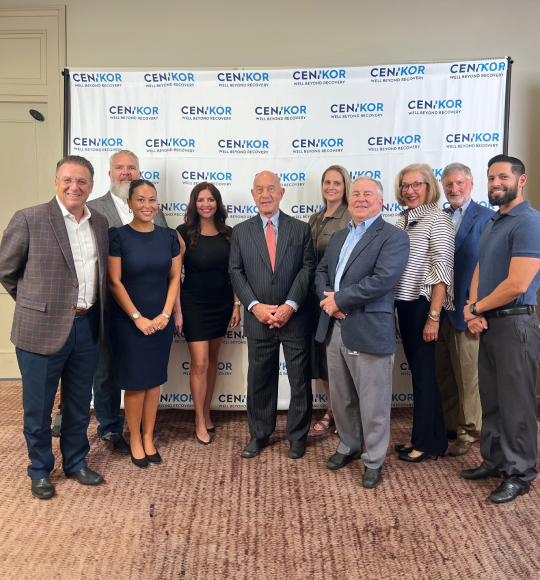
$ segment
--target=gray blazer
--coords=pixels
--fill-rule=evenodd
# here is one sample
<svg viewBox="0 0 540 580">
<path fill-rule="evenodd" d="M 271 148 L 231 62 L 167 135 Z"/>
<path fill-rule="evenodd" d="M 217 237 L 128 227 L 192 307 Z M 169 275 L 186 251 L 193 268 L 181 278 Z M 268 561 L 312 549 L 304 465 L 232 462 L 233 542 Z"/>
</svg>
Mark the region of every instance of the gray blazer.
<svg viewBox="0 0 540 580">
<path fill-rule="evenodd" d="M 90 201 L 86 204 L 90 209 L 94 209 L 104 215 L 107 219 L 110 227 L 122 227 L 123 225 L 113 200 L 111 192 L 109 191 L 104 195 L 96 199 Z M 161 209 L 158 209 L 158 212 L 154 219 L 154 224 L 163 227 L 168 227 L 165 217 Z"/>
<path fill-rule="evenodd" d="M 396 334 L 394 318 L 394 288 L 400 279 L 408 261 L 410 246 L 409 237 L 406 232 L 386 222 L 380 216 L 368 229 L 354 248 L 346 264 L 340 283 L 340 289 L 335 295 L 335 303 L 347 317 L 341 321 L 341 331 L 343 343 L 348 349 L 366 353 L 387 354 L 396 352 Z M 338 231 L 331 237 L 324 256 L 316 271 L 315 284 L 317 295 L 321 302 L 325 297 L 324 291 L 334 291 L 335 276 L 341 249 L 350 231 L 346 228 Z M 323 342 L 326 338 L 330 324 L 330 317 L 322 310 L 315 338 L 319 342 Z"/>
<path fill-rule="evenodd" d="M 258 215 L 235 226 L 233 230 L 229 263 L 229 273 L 234 290 L 245 308 L 244 332 L 247 337 L 257 339 L 267 339 L 276 336 L 293 337 L 305 336 L 312 332 L 312 312 L 306 302 L 313 279 L 316 263 L 309 225 L 280 211 L 275 266 L 274 273 L 272 270 L 264 233 L 262 220 Z M 299 305 L 299 309 L 281 329 L 272 329 L 258 321 L 254 314 L 246 310 L 254 299 L 266 304 L 282 305 L 287 300 L 291 300 Z"/>
<path fill-rule="evenodd" d="M 78 280 L 64 217 L 55 197 L 47 203 L 17 211 L 4 232 L 0 248 L 0 282 L 16 302 L 11 335 L 11 341 L 22 350 L 45 355 L 54 354 L 63 347 L 72 329 L 78 296 Z M 108 226 L 106 218 L 97 211 L 92 211 L 90 220 L 97 244 L 100 317 L 100 336 L 103 336 L 103 319 L 104 301 L 102 297 L 106 295 L 106 274 L 109 242 L 108 237 Z"/>
</svg>

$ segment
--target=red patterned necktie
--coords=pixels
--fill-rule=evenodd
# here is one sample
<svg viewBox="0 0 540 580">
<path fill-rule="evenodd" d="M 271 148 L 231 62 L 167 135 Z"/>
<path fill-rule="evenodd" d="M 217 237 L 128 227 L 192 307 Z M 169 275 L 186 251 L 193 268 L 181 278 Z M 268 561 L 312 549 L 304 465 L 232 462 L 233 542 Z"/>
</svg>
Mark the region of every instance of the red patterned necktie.
<svg viewBox="0 0 540 580">
<path fill-rule="evenodd" d="M 272 268 L 272 271 L 274 271 L 275 264 L 276 250 L 276 241 L 274 228 L 271 220 L 268 220 L 266 230 L 266 241 L 270 259 Z"/>
</svg>

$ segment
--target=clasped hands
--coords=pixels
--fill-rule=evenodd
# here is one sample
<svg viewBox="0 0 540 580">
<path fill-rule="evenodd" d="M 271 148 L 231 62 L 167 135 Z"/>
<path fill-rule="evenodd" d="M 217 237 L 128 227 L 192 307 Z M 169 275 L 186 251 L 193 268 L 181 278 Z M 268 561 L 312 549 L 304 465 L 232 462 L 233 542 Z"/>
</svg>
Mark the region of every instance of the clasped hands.
<svg viewBox="0 0 540 580">
<path fill-rule="evenodd" d="M 464 319 L 468 326 L 469 330 L 474 337 L 478 337 L 482 332 L 488 328 L 488 324 L 486 318 L 482 315 L 474 315 L 470 312 L 469 305 L 471 303 L 468 299 L 464 309 Z"/>
<path fill-rule="evenodd" d="M 146 335 L 151 335 L 158 331 L 163 330 L 167 325 L 170 321 L 166 317 L 160 314 L 152 320 L 139 315 L 139 318 L 135 319 L 135 323 L 138 329 Z"/>
<path fill-rule="evenodd" d="M 346 314 L 343 313 L 336 304 L 334 298 L 335 292 L 329 292 L 325 291 L 324 294 L 326 298 L 320 302 L 320 306 L 325 312 L 328 316 L 333 317 L 342 320 L 346 318 Z"/>
<path fill-rule="evenodd" d="M 281 328 L 286 324 L 294 312 L 294 310 L 289 304 L 273 305 L 258 303 L 252 307 L 251 311 L 261 323 L 268 324 L 270 328 Z"/>
</svg>

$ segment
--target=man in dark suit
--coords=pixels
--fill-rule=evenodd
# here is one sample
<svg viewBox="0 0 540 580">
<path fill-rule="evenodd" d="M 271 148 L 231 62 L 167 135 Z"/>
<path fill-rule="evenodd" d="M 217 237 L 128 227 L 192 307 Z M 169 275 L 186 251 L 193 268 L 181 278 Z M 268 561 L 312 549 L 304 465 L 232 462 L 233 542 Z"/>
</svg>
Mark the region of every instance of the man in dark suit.
<svg viewBox="0 0 540 580">
<path fill-rule="evenodd" d="M 124 417 L 120 415 L 121 395 L 121 389 L 115 384 L 112 368 L 112 347 L 109 339 L 108 308 L 106 303 L 104 337 L 99 343 L 98 352 L 98 361 L 94 376 L 93 386 L 95 414 L 99 424 L 97 431 L 100 439 L 112 442 L 114 450 L 128 455 L 130 449 L 123 435 Z M 139 160 L 135 153 L 127 150 L 122 150 L 113 154 L 110 159 L 110 191 L 98 198 L 88 202 L 88 207 L 101 213 L 107 218 L 109 227 L 121 227 L 131 222 L 133 217 L 128 207 L 127 202 L 129 187 L 132 181 L 140 178 Z M 167 227 L 166 220 L 160 208 L 154 220 L 156 226 Z"/>
<path fill-rule="evenodd" d="M 469 289 L 478 258 L 477 254 L 479 239 L 482 231 L 494 212 L 490 209 L 474 202 L 470 197 L 474 184 L 470 168 L 460 163 L 452 163 L 444 168 L 441 179 L 443 191 L 451 206 L 444 210 L 451 215 L 456 232 L 454 266 L 454 299 L 455 311 L 448 311 L 443 318 L 436 347 L 436 372 L 442 398 L 446 428 L 450 437 L 457 437 L 456 441 L 448 447 L 448 455 L 459 456 L 468 453 L 472 444 L 480 438 L 482 415 L 478 383 L 478 359 L 479 339 L 471 334 L 464 319 L 463 309 L 469 296 Z"/>
<path fill-rule="evenodd" d="M 296 459 L 303 457 L 312 414 L 312 398 L 310 361 L 312 317 L 306 302 L 313 279 L 316 262 L 308 224 L 292 218 L 278 209 L 285 192 L 276 174 L 264 170 L 256 176 L 251 192 L 259 211 L 259 215 L 236 226 L 233 231 L 230 256 L 229 271 L 234 290 L 246 309 L 244 332 L 248 341 L 248 375 L 247 408 L 251 440 L 242 453 L 243 458 L 257 457 L 261 448 L 267 446 L 276 422 L 279 370 L 279 349 L 282 344 L 291 390 L 291 395 L 287 421 L 287 438 L 290 442 L 289 458 Z"/>
<path fill-rule="evenodd" d="M 86 456 L 89 450 L 87 431 L 92 390 L 92 379 L 96 360 L 98 336 L 103 327 L 103 297 L 106 291 L 106 275 L 108 252 L 108 226 L 106 218 L 96 211 L 90 212 L 85 203 L 93 188 L 93 168 L 89 161 L 79 156 L 68 156 L 58 162 L 55 182 L 56 196 L 50 202 L 16 212 L 5 230 L 0 247 L 0 282 L 16 302 L 11 338 L 15 346 L 23 384 L 24 431 L 31 463 L 28 468 L 32 494 L 41 499 L 51 498 L 56 492 L 48 477 L 55 464 L 52 449 L 51 414 L 58 385 L 61 378 L 63 397 L 63 421 L 60 442 L 64 473 L 85 485 L 96 485 L 102 482 L 102 477 L 87 467 Z"/>
<path fill-rule="evenodd" d="M 380 215 L 383 202 L 383 190 L 380 182 L 362 176 L 352 184 L 348 208 L 352 218 L 347 228 L 335 232 L 329 242 L 325 254 L 316 271 L 315 286 L 322 310 L 315 338 L 319 342 L 326 341 L 330 391 L 336 425 L 341 440 L 336 452 L 327 462 L 328 469 L 336 470 L 361 457 L 365 466 L 363 487 L 376 488 L 382 482 L 382 468 L 390 437 L 390 415 L 392 392 L 392 372 L 396 347 L 393 289 L 400 279 L 408 261 L 410 245 L 407 233 L 384 221 Z M 363 439 L 367 451 L 362 455 Z"/>
</svg>

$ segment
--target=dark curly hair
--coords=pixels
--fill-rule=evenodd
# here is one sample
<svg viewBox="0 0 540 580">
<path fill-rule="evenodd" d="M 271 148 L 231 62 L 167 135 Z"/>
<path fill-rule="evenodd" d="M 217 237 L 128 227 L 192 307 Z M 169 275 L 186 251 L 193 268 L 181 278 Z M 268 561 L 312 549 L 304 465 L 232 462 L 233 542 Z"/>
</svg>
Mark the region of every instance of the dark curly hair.
<svg viewBox="0 0 540 580">
<path fill-rule="evenodd" d="M 224 234 L 229 244 L 231 240 L 231 229 L 225 223 L 227 216 L 227 212 L 223 203 L 221 195 L 218 189 L 211 183 L 205 181 L 196 185 L 191 192 L 187 210 L 184 217 L 184 222 L 186 226 L 186 233 L 189 241 L 189 245 L 192 246 L 196 244 L 200 233 L 200 217 L 197 211 L 196 202 L 201 191 L 205 190 L 209 190 L 216 201 L 217 207 L 214 217 L 215 226 L 219 232 Z"/>
</svg>

